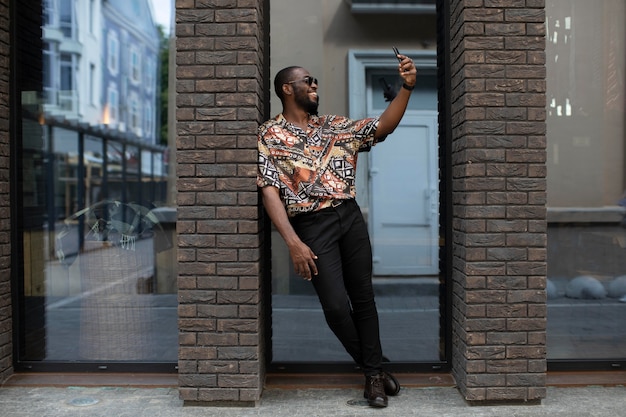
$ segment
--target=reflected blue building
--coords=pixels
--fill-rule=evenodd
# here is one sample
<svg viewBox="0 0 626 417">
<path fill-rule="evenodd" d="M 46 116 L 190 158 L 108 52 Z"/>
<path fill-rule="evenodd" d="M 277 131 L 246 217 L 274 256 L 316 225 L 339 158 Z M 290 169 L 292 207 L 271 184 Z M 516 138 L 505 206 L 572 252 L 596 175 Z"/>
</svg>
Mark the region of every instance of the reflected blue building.
<svg viewBox="0 0 626 417">
<path fill-rule="evenodd" d="M 124 132 L 130 132 L 145 141 L 152 143 L 156 142 L 158 74 L 159 34 L 153 19 L 148 0 L 107 0 L 102 2 L 102 44 L 103 80 L 102 89 L 105 117 L 104 121 L 111 128 Z"/>
<path fill-rule="evenodd" d="M 156 145 L 159 120 L 157 101 L 159 88 L 158 66 L 160 35 L 154 20 L 149 0 L 45 0 L 43 18 L 43 113 L 46 118 L 57 118 L 97 126 L 105 125 L 114 132 L 127 133 L 143 142 Z"/>
</svg>

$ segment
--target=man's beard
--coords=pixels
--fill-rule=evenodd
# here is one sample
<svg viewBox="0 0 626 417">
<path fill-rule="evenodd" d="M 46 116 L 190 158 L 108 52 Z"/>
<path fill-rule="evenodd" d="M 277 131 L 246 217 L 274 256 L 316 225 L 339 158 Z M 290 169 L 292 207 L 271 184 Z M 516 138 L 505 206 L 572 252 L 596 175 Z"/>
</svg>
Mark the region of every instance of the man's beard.
<svg viewBox="0 0 626 417">
<path fill-rule="evenodd" d="M 318 108 L 319 104 L 318 101 L 311 100 L 307 94 L 301 94 L 303 95 L 298 94 L 295 98 L 296 103 L 304 109 L 308 113 L 311 115 L 318 115 Z"/>
</svg>

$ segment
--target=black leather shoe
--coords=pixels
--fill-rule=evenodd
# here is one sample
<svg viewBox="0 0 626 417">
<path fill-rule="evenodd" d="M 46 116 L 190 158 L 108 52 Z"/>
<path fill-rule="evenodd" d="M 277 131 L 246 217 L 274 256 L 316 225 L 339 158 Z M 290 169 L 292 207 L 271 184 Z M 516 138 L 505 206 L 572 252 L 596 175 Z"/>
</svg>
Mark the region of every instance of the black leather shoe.
<svg viewBox="0 0 626 417">
<path fill-rule="evenodd" d="M 385 393 L 389 396 L 396 396 L 399 392 L 401 388 L 400 384 L 396 378 L 392 374 L 382 371 L 383 382 Z"/>
<path fill-rule="evenodd" d="M 378 408 L 382 408 L 387 407 L 388 403 L 388 399 L 385 392 L 384 381 L 384 375 L 381 373 L 376 375 L 366 377 L 366 381 L 365 385 L 364 396 L 367 400 L 369 406 Z"/>
</svg>

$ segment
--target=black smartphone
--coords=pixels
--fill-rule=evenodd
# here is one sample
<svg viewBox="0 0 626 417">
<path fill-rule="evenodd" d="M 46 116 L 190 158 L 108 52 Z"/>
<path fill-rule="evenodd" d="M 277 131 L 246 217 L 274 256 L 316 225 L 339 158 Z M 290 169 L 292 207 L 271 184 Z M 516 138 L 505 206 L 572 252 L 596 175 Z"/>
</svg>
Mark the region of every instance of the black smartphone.
<svg viewBox="0 0 626 417">
<path fill-rule="evenodd" d="M 403 61 L 402 60 L 402 59 L 398 57 L 399 53 L 398 49 L 394 46 L 393 48 L 392 46 L 393 52 L 394 50 L 395 55 L 399 62 Z"/>
</svg>

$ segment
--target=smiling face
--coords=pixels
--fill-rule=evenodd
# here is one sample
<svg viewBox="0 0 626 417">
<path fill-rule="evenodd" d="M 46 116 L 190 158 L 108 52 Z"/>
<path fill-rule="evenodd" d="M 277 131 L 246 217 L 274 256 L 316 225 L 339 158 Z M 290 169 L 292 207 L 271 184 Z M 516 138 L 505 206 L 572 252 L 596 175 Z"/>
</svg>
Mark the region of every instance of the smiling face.
<svg viewBox="0 0 626 417">
<path fill-rule="evenodd" d="M 304 68 L 299 68 L 293 72 L 291 81 L 287 82 L 292 86 L 294 94 L 294 103 L 311 115 L 317 115 L 318 113 L 319 98 L 317 92 L 318 85 L 317 80 L 313 77 Z"/>
</svg>

